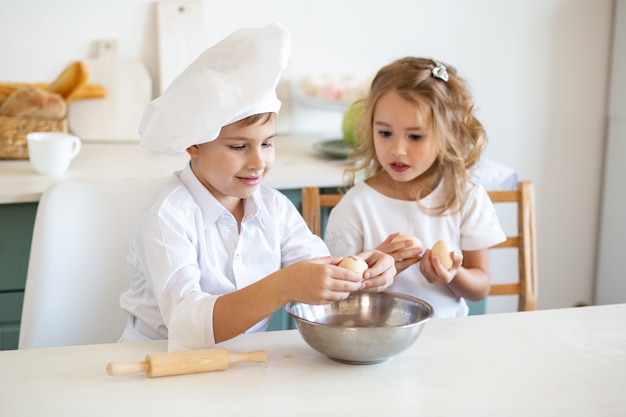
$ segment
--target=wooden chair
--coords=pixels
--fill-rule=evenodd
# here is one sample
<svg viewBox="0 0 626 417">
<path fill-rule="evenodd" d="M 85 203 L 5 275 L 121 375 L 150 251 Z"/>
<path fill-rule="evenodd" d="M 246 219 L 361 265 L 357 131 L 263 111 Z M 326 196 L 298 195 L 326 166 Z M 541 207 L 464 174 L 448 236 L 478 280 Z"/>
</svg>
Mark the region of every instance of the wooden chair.
<svg viewBox="0 0 626 417">
<path fill-rule="evenodd" d="M 503 191 L 492 191 L 488 194 L 495 205 L 505 203 L 517 203 L 517 233 L 512 236 L 507 236 L 507 240 L 490 249 L 517 248 L 518 254 L 518 279 L 509 283 L 502 283 L 492 284 L 489 296 L 506 295 L 518 295 L 518 311 L 524 311 L 535 310 L 537 306 L 537 283 L 536 250 L 535 213 L 534 188 L 532 181 L 520 181 L 517 190 Z"/>
<path fill-rule="evenodd" d="M 535 310 L 537 305 L 537 282 L 536 259 L 535 215 L 534 188 L 532 181 L 520 181 L 517 190 L 497 191 L 488 192 L 493 204 L 512 203 L 517 204 L 517 233 L 507 237 L 506 241 L 489 249 L 495 250 L 505 248 L 513 248 L 518 250 L 518 277 L 505 283 L 492 283 L 488 296 L 513 295 L 518 295 L 518 311 L 524 311 Z M 302 191 L 302 214 L 311 231 L 319 236 L 322 236 L 322 208 L 332 208 L 339 202 L 342 196 L 341 194 L 320 194 L 319 187 L 304 187 Z"/>
<path fill-rule="evenodd" d="M 342 197 L 342 194 L 337 193 L 331 194 L 321 194 L 318 187 L 304 187 L 302 190 L 302 215 L 308 226 L 313 233 L 321 237 L 323 236 L 322 229 L 322 212 L 323 208 L 331 208 L 338 204 Z"/>
</svg>

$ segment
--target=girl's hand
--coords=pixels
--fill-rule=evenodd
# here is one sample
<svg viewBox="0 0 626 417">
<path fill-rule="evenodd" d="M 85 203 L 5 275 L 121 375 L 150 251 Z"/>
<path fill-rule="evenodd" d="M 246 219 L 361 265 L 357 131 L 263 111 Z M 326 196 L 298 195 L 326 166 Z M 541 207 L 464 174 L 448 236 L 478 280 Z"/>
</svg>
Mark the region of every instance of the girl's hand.
<svg viewBox="0 0 626 417">
<path fill-rule="evenodd" d="M 356 255 L 358 256 L 366 261 L 368 265 L 368 269 L 364 272 L 362 285 L 360 289 L 365 292 L 381 292 L 391 285 L 396 274 L 395 262 L 392 256 L 377 250 L 369 250 Z"/>
<path fill-rule="evenodd" d="M 463 260 L 463 256 L 455 252 L 452 252 L 453 256 L 453 263 L 449 270 L 445 269 L 437 255 L 434 255 L 430 249 L 428 249 L 423 253 L 420 264 L 420 270 L 428 282 L 435 285 L 448 284 L 452 281 L 461 267 Z"/>
<path fill-rule="evenodd" d="M 410 266 L 418 262 L 422 259 L 422 248 L 416 248 L 412 247 L 412 242 L 407 240 L 396 242 L 391 242 L 394 238 L 399 236 L 401 233 L 395 233 L 388 236 L 376 249 L 392 256 L 395 262 L 395 267 L 398 274 Z"/>
</svg>

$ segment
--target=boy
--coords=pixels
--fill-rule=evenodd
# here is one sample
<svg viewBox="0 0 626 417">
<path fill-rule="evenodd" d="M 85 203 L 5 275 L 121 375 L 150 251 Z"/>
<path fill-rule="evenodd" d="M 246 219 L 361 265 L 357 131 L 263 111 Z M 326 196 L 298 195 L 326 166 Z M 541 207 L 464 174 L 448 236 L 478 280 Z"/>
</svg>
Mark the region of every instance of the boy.
<svg viewBox="0 0 626 417">
<path fill-rule="evenodd" d="M 321 239 L 312 234 L 291 202 L 279 192 L 260 184 L 274 162 L 274 140 L 276 136 L 276 116 L 280 106 L 275 89 L 286 63 L 290 47 L 289 33 L 279 25 L 273 24 L 262 29 L 240 29 L 206 51 L 182 73 L 162 95 L 149 104 L 140 124 L 143 145 L 158 152 L 190 154 L 190 162 L 182 171 L 174 173 L 152 206 L 139 222 L 129 258 L 131 265 L 131 287 L 121 297 L 122 308 L 130 317 L 121 340 L 130 341 L 167 338 L 169 351 L 209 347 L 245 332 L 265 330 L 274 311 L 290 301 L 318 304 L 344 299 L 352 291 L 382 291 L 391 284 L 395 271 L 393 257 L 374 250 L 360 253 L 370 267 L 364 276 L 337 266 L 342 257 L 331 257 Z"/>
</svg>

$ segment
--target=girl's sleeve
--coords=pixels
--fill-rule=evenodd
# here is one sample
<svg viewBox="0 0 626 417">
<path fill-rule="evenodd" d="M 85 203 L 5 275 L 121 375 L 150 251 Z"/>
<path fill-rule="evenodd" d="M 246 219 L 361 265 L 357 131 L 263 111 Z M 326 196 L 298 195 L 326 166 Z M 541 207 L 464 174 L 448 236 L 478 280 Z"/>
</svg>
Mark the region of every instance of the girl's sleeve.
<svg viewBox="0 0 626 417">
<path fill-rule="evenodd" d="M 506 236 L 500 224 L 497 212 L 486 191 L 482 186 L 477 186 L 472 189 L 463 214 L 461 229 L 461 248 L 468 251 L 484 249 L 506 240 Z"/>
<path fill-rule="evenodd" d="M 364 243 L 364 234 L 360 216 L 352 199 L 345 195 L 340 202 L 330 212 L 324 233 L 324 240 L 330 251 L 331 255 L 344 257 L 356 254 L 363 251 Z"/>
</svg>

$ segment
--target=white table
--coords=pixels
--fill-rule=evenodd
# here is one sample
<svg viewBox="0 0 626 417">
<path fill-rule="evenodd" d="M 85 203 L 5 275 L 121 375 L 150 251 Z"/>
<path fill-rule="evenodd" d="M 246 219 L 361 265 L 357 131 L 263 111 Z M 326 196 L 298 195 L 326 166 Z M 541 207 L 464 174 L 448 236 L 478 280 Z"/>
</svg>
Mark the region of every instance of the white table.
<svg viewBox="0 0 626 417">
<path fill-rule="evenodd" d="M 337 363 L 311 349 L 295 330 L 243 335 L 220 345 L 232 351 L 267 350 L 267 363 L 234 363 L 228 370 L 189 375 L 149 378 L 142 374 L 108 376 L 104 370 L 109 361 L 141 361 L 146 354 L 165 351 L 165 342 L 113 344 L 0 352 L 0 415 L 5 416 L 314 416 L 574 416 L 626 416 L 626 304 L 432 320 L 427 323 L 421 336 L 410 349 L 382 364 L 360 366 Z"/>
<path fill-rule="evenodd" d="M 154 153 L 142 147 L 137 143 L 106 143 L 84 142 L 79 154 L 72 162 L 67 172 L 58 177 L 40 175 L 34 171 L 28 160 L 0 160 L 0 204 L 14 203 L 37 202 L 45 190 L 58 181 L 75 180 L 116 181 L 134 179 L 167 178 L 172 172 L 182 169 L 188 160 L 188 156 L 177 157 Z M 332 160 L 318 153 L 312 146 L 321 140 L 320 136 L 308 134 L 280 135 L 276 140 L 276 162 L 264 182 L 277 189 L 297 189 L 307 186 L 334 187 L 344 185 L 344 171 L 350 164 L 345 160 Z"/>
</svg>

